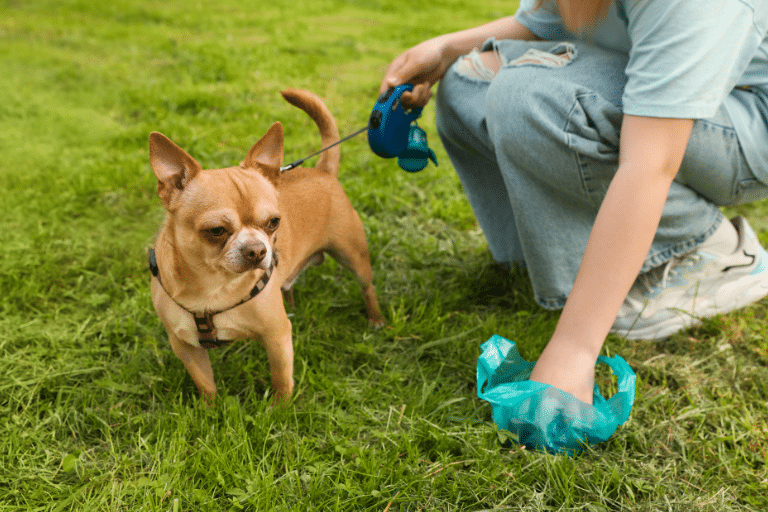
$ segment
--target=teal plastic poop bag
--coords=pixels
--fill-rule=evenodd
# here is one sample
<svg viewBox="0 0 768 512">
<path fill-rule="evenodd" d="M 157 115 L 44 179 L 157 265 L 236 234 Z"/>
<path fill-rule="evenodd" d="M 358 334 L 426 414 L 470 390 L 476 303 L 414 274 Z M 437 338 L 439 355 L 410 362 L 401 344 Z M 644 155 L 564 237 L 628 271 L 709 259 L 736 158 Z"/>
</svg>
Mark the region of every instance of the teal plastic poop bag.
<svg viewBox="0 0 768 512">
<path fill-rule="evenodd" d="M 477 381 L 478 397 L 491 403 L 494 423 L 502 430 L 506 430 L 517 437 L 518 443 L 530 449 L 545 450 L 551 453 L 573 455 L 580 454 L 586 444 L 599 444 L 609 439 L 620 425 L 627 421 L 634 402 L 636 379 L 635 373 L 623 358 L 599 356 L 597 363 L 606 363 L 617 377 L 618 391 L 606 401 L 595 384 L 592 405 L 582 402 L 572 395 L 549 385 L 528 380 L 535 363 L 524 360 L 519 354 L 515 343 L 495 334 L 481 346 L 482 351 L 477 364 Z"/>
</svg>

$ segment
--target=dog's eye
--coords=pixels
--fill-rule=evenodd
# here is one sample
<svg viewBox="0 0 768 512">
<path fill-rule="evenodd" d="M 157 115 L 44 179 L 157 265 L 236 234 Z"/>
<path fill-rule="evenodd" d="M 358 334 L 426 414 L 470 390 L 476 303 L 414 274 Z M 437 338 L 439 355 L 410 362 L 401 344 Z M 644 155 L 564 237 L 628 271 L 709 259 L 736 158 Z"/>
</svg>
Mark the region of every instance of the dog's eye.
<svg viewBox="0 0 768 512">
<path fill-rule="evenodd" d="M 225 228 L 220 226 L 218 227 L 211 228 L 205 230 L 205 233 L 209 235 L 217 238 L 222 236 L 226 234 L 227 232 Z"/>
<path fill-rule="evenodd" d="M 269 221 L 268 225 L 268 229 L 272 230 L 276 230 L 278 227 L 280 223 L 280 218 L 278 217 L 274 217 Z"/>
</svg>

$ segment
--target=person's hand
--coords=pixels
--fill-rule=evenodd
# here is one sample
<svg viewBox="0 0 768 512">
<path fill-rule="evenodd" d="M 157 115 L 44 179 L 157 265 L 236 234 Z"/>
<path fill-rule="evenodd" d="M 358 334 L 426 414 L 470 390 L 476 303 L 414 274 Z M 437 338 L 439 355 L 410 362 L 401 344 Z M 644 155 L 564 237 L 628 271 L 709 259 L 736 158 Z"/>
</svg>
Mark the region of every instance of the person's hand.
<svg viewBox="0 0 768 512">
<path fill-rule="evenodd" d="M 592 404 L 595 366 L 598 357 L 587 350 L 580 349 L 577 343 L 560 343 L 556 340 L 551 340 L 542 353 L 535 366 L 529 380 L 548 384 L 573 395 L 585 403 Z"/>
<path fill-rule="evenodd" d="M 414 84 L 414 90 L 402 94 L 401 101 L 406 107 L 425 107 L 432 95 L 431 87 L 441 78 L 453 61 L 446 54 L 445 38 L 438 37 L 423 42 L 411 48 L 395 58 L 388 68 L 383 79 L 380 89 L 380 94 L 393 87 L 407 83 Z"/>
<path fill-rule="evenodd" d="M 392 61 L 383 79 L 379 93 L 381 94 L 393 87 L 407 83 L 415 85 L 413 91 L 404 93 L 401 97 L 402 103 L 409 107 L 424 107 L 432 96 L 431 87 L 440 80 L 451 65 L 460 57 L 479 47 L 490 38 L 501 40 L 534 40 L 538 39 L 530 30 L 521 24 L 512 16 L 507 16 L 476 27 L 435 37 L 419 44 L 404 52 Z"/>
</svg>

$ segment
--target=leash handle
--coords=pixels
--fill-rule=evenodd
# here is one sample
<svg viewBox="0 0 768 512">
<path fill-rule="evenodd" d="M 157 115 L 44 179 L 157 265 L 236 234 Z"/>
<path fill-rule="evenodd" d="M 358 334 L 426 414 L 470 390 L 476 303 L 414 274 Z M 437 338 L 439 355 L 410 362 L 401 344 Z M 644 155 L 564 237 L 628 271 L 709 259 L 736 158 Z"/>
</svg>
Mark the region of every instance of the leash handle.
<svg viewBox="0 0 768 512">
<path fill-rule="evenodd" d="M 389 89 L 378 98 L 369 119 L 368 141 L 371 149 L 375 154 L 383 158 L 390 158 L 400 156 L 408 146 L 410 125 L 421 115 L 422 109 L 417 107 L 406 109 L 402 104 L 400 100 L 401 95 L 405 92 L 413 90 L 414 86 L 410 84 L 404 84 Z"/>
</svg>

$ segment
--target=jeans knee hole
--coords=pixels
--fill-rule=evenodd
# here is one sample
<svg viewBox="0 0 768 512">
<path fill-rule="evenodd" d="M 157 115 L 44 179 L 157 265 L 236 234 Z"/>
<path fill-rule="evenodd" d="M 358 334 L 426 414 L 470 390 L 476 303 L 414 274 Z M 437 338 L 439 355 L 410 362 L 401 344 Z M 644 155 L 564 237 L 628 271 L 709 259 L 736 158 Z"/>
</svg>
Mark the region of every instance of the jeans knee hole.
<svg viewBox="0 0 768 512">
<path fill-rule="evenodd" d="M 576 51 L 575 46 L 571 43 L 564 42 L 557 45 L 548 51 L 544 51 L 534 48 L 530 48 L 521 56 L 516 59 L 509 62 L 509 66 L 524 66 L 529 65 L 556 68 L 562 67 L 573 61 L 576 56 Z"/>
<path fill-rule="evenodd" d="M 456 72 L 466 77 L 477 79 L 489 82 L 495 77 L 500 67 L 504 65 L 504 60 L 497 49 L 480 52 L 475 48 L 471 53 L 461 58 L 456 65 Z"/>
</svg>

